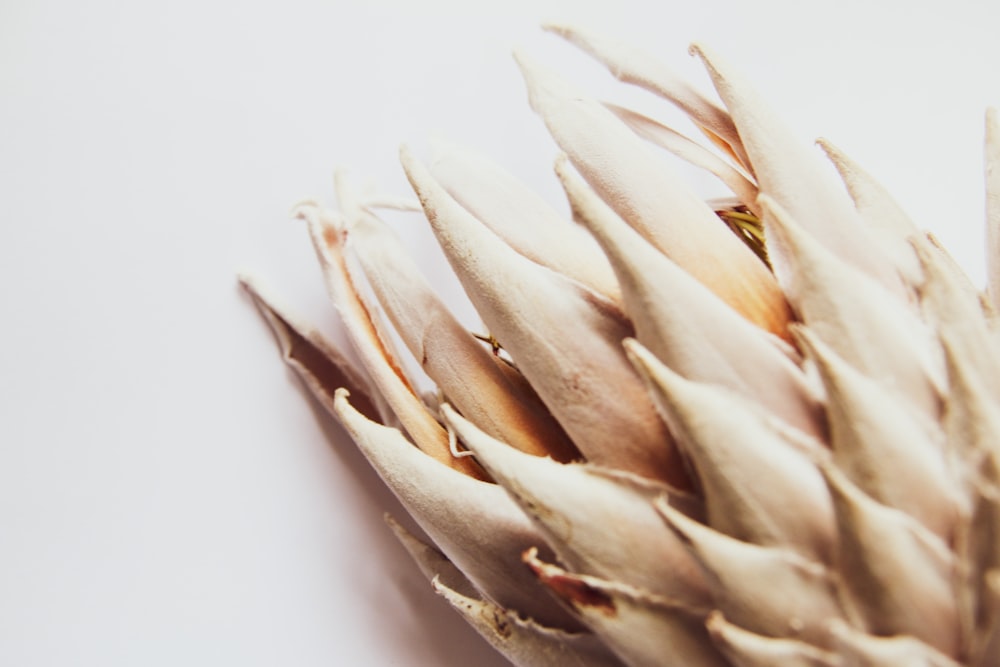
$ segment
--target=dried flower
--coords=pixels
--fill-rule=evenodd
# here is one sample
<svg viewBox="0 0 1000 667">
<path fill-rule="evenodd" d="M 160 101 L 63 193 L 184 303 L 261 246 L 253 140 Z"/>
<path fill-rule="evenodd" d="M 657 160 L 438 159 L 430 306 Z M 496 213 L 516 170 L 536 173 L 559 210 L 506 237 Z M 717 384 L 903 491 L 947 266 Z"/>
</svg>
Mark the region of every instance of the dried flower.
<svg viewBox="0 0 1000 667">
<path fill-rule="evenodd" d="M 647 56 L 623 44 L 561 26 L 550 29 L 589 52 L 621 79 L 648 89 L 684 110 L 713 145 L 708 148 L 635 111 L 593 100 L 545 69 L 519 56 L 532 104 L 565 154 L 555 166 L 574 215 L 567 220 L 486 159 L 451 146 L 428 168 L 404 147 L 401 161 L 433 232 L 490 333 L 468 332 L 440 301 L 370 202 L 339 183 L 340 211 L 300 205 L 335 303 L 364 368 L 356 372 L 318 334 L 283 313 L 246 283 L 278 337 L 286 359 L 345 428 L 426 534 L 429 544 L 389 522 L 441 594 L 492 644 L 518 665 L 1000 665 L 1000 350 L 996 309 L 1000 304 L 1000 136 L 995 113 L 987 115 L 988 297 L 974 288 L 932 239 L 919 231 L 872 177 L 826 141 L 820 144 L 848 187 L 830 181 L 817 153 L 795 142 L 751 87 L 717 56 L 696 45 L 725 107 L 710 101 Z M 657 145 L 717 175 L 734 193 L 732 204 L 714 208 L 696 197 L 653 150 Z M 382 311 L 440 392 L 440 401 L 421 397 L 383 330 Z"/>
</svg>

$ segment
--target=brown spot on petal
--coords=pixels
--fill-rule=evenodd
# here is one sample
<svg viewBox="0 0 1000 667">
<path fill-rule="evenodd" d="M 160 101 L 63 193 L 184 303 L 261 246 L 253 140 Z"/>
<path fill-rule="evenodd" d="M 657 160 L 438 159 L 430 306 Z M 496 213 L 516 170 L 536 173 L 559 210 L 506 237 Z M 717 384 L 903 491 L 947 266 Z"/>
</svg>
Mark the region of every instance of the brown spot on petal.
<svg viewBox="0 0 1000 667">
<path fill-rule="evenodd" d="M 552 566 L 547 565 L 536 558 L 537 551 L 533 548 L 528 550 L 523 554 L 522 559 L 531 569 L 541 582 L 560 598 L 576 608 L 583 607 L 588 607 L 596 609 L 609 616 L 616 616 L 616 609 L 613 599 L 606 593 L 588 584 L 580 578 L 563 572 Z"/>
</svg>

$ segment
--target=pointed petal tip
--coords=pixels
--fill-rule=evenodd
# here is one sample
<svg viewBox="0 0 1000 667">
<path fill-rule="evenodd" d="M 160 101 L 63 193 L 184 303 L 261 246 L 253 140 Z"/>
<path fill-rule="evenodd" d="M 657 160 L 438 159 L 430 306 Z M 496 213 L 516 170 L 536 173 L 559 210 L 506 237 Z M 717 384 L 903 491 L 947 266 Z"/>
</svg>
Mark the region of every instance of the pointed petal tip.
<svg viewBox="0 0 1000 667">
<path fill-rule="evenodd" d="M 714 75 L 718 74 L 718 69 L 714 63 L 717 62 L 718 58 L 712 49 L 700 41 L 694 41 L 688 47 L 688 52 L 690 56 L 698 58 L 709 73 Z"/>
<path fill-rule="evenodd" d="M 417 160 L 410 146 L 406 143 L 400 143 L 398 150 L 398 155 L 400 161 L 405 170 L 410 165 L 414 164 Z"/>
<path fill-rule="evenodd" d="M 539 24 L 542 31 L 557 35 L 561 37 L 566 38 L 575 31 L 574 27 L 568 24 L 557 21 L 543 21 Z"/>
</svg>

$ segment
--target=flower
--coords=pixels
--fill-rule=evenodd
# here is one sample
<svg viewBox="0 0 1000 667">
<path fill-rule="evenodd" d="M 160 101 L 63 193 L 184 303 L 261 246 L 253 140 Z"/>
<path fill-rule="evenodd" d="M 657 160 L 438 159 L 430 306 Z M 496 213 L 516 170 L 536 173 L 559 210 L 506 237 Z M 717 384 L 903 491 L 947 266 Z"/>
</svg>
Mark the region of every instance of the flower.
<svg viewBox="0 0 1000 667">
<path fill-rule="evenodd" d="M 724 109 L 628 45 L 557 25 L 550 29 L 592 54 L 622 80 L 645 87 L 684 110 L 714 146 L 712 150 L 635 111 L 595 100 L 519 55 L 532 104 L 565 154 L 555 166 L 574 215 L 566 220 L 489 160 L 452 146 L 428 167 L 404 147 L 401 162 L 433 232 L 490 334 L 468 332 L 440 301 L 376 210 L 381 206 L 416 208 L 404 201 L 363 199 L 338 179 L 339 212 L 307 202 L 295 211 L 307 224 L 332 297 L 364 368 L 356 372 L 322 337 L 272 305 L 250 281 L 245 283 L 277 335 L 286 359 L 348 432 L 426 534 L 428 543 L 389 522 L 438 590 L 483 636 L 517 665 L 994 665 L 1000 660 L 1000 352 L 996 311 L 1000 304 L 1000 140 L 996 114 L 987 114 L 989 291 L 980 295 L 931 237 L 920 232 L 874 179 L 828 142 L 819 142 L 847 187 L 830 181 L 817 154 L 796 142 L 748 84 L 718 56 L 697 45 Z M 713 208 L 692 194 L 649 145 L 657 145 L 716 174 L 733 192 L 734 202 Z M 421 397 L 386 333 L 382 312 L 440 392 L 436 398 Z"/>
</svg>

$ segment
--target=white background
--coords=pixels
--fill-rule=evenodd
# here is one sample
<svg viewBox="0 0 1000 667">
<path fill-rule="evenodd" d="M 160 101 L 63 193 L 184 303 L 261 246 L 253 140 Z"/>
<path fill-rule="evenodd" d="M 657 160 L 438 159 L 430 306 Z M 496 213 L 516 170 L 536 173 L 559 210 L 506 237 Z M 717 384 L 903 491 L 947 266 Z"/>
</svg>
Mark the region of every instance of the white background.
<svg viewBox="0 0 1000 667">
<path fill-rule="evenodd" d="M 569 2 L 433 3 L 259 2 L 2 1 L 0 13 L 0 665 L 500 665 L 427 587 L 380 520 L 392 501 L 337 427 L 322 420 L 278 358 L 270 335 L 234 281 L 237 271 L 251 270 L 301 314 L 338 336 L 302 226 L 286 219 L 290 205 L 306 196 L 331 200 L 330 174 L 340 164 L 398 194 L 406 192 L 395 158 L 401 140 L 426 153 L 426 138 L 436 131 L 489 152 L 561 207 L 549 166 L 555 150 L 530 110 L 509 52 L 517 44 L 601 96 L 649 100 L 615 85 L 600 67 L 535 27 L 542 18 L 568 18 L 634 39 L 708 88 L 685 46 L 694 39 L 709 43 L 747 71 L 804 140 L 826 135 L 879 176 L 920 223 L 938 233 L 981 285 L 982 115 L 987 104 L 1000 104 L 1000 11 L 993 2 L 622 2 L 584 11 Z"/>
</svg>

